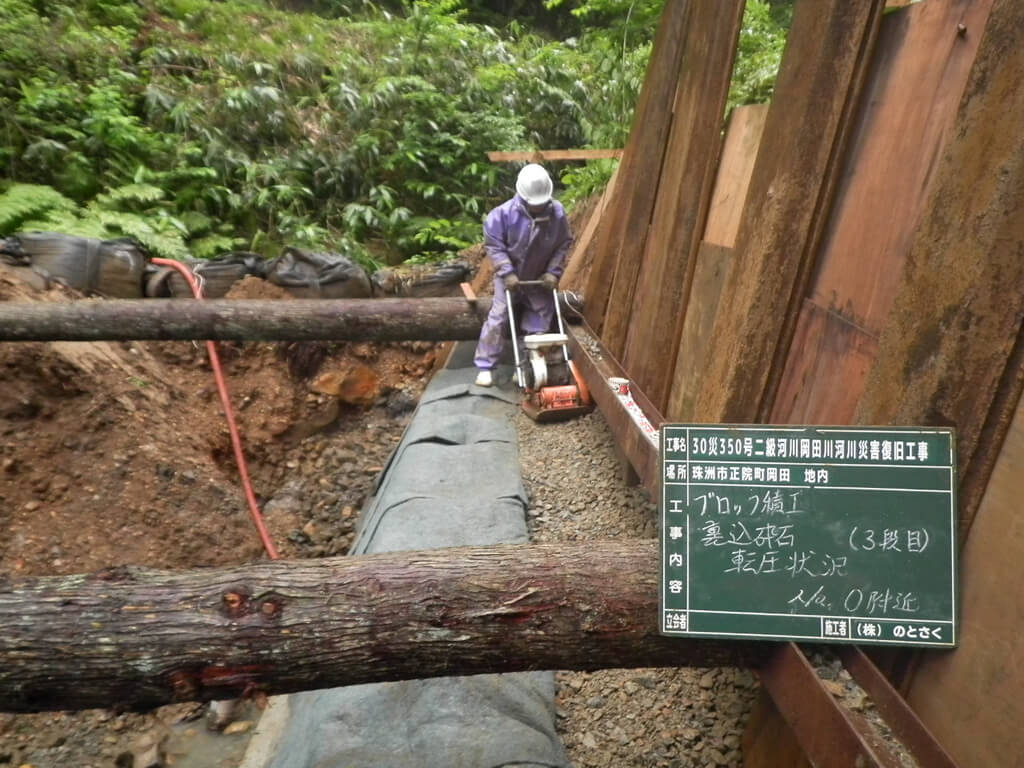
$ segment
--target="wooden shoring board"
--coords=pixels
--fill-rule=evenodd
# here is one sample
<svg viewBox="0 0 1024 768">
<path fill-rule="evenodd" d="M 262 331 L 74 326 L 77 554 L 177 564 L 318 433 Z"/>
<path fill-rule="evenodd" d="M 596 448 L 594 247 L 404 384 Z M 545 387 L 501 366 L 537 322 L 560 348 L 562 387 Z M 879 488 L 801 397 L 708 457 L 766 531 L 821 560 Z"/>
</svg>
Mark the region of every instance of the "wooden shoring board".
<svg viewBox="0 0 1024 768">
<path fill-rule="evenodd" d="M 622 367 L 601 343 L 594 332 L 585 325 L 569 325 L 567 329 L 571 357 L 584 380 L 596 405 L 604 416 L 620 451 L 636 472 L 641 484 L 656 498 L 660 488 L 659 448 L 648 439 L 610 386 L 609 378 L 628 378 Z M 663 418 L 641 391 L 631 385 L 631 394 L 654 428 L 660 428 Z"/>
<path fill-rule="evenodd" d="M 776 710 L 772 711 L 760 706 L 744 737 L 744 766 L 806 766 L 793 752 L 791 742 L 784 734 L 780 742 L 774 723 L 785 722 L 793 729 L 810 765 L 832 768 L 898 768 L 903 764 L 891 746 L 869 725 L 861 714 L 850 709 L 827 690 L 808 660 L 794 643 L 781 643 L 778 650 L 759 671 L 762 685 L 771 697 Z"/>
<path fill-rule="evenodd" d="M 730 247 L 734 246 L 744 205 L 769 107 L 768 103 L 736 107 L 730 114 L 708 212 L 703 239 L 711 243 Z"/>
<path fill-rule="evenodd" d="M 894 766 L 887 747 L 876 740 L 874 732 L 865 725 L 859 716 L 829 694 L 797 647 L 787 643 L 780 645 L 760 670 L 763 681 L 773 700 L 759 719 L 753 718 L 744 739 L 745 763 L 752 766 L 807 765 L 797 760 L 804 749 L 821 765 Z M 625 372 L 603 346 L 592 331 L 585 326 L 569 326 L 571 355 L 607 422 L 619 449 L 632 465 L 653 497 L 658 497 L 660 486 L 659 450 L 643 433 L 609 385 L 608 378 L 624 376 Z M 643 394 L 633 387 L 632 393 L 651 422 L 660 429 L 663 420 Z M 785 760 L 779 763 L 781 749 L 788 749 Z M 786 726 L 787 722 L 794 728 L 792 733 Z M 843 760 L 829 762 L 838 756 Z"/>
<path fill-rule="evenodd" d="M 622 157 L 623 149 L 564 149 L 560 150 L 497 151 L 487 152 L 488 159 L 493 162 L 532 162 L 541 163 L 547 161 L 567 161 L 580 160 L 613 159 Z"/>
<path fill-rule="evenodd" d="M 745 0 L 693 0 L 693 15 L 687 30 L 680 79 L 674 106 L 674 117 L 650 230 L 634 287 L 616 279 L 610 303 L 627 313 L 608 314 L 601 336 L 608 347 L 621 361 L 658 409 L 665 410 L 698 248 L 704 227 L 720 151 L 723 121 Z"/>
<path fill-rule="evenodd" d="M 606 216 L 602 217 L 597 234 L 597 245 L 585 292 L 587 321 L 595 331 L 601 332 L 614 278 L 618 269 L 627 269 L 632 262 L 639 260 L 653 210 L 664 150 L 671 124 L 673 96 L 676 90 L 683 47 L 683 40 L 691 5 L 687 0 L 667 0 L 660 19 L 645 78 L 636 109 L 632 130 L 619 167 L 616 189 Z"/>
<path fill-rule="evenodd" d="M 838 649 L 839 656 L 852 677 L 871 698 L 872 703 L 894 734 L 909 750 L 923 768 L 956 768 L 956 763 L 940 744 L 932 732 L 920 719 L 882 673 L 871 661 L 859 646 L 845 645 Z"/>
<path fill-rule="evenodd" d="M 568 290 L 584 290 L 591 270 L 597 245 L 595 237 L 610 201 L 614 197 L 618 171 L 617 167 L 600 198 L 592 210 L 580 235 L 575 240 L 560 284 L 561 288 Z"/>
<path fill-rule="evenodd" d="M 1024 27 L 1024 5 L 1014 0 L 996 0 L 983 33 L 975 64 L 949 141 L 937 167 L 927 208 L 899 283 L 892 313 L 881 336 L 879 354 L 856 414 L 861 424 L 896 423 L 957 426 L 957 466 L 962 475 L 985 487 L 988 473 L 971 473 L 972 460 L 982 440 L 991 445 L 1001 444 L 1005 426 L 988 428 L 991 406 L 1005 400 L 1000 393 L 1016 386 L 1017 372 L 1007 368 L 1017 352 L 1024 314 L 1024 201 L 1024 148 L 1019 129 L 1024 122 L 1024 90 L 1018 86 L 1024 75 L 1024 49 L 1019 44 L 1019 30 Z M 960 534 L 963 538 L 972 524 L 975 508 L 960 507 Z"/>
<path fill-rule="evenodd" d="M 857 123 L 824 240 L 818 270 L 801 313 L 785 367 L 779 379 L 769 420 L 775 423 L 851 424 L 877 349 L 877 340 L 891 307 L 895 291 L 921 215 L 936 158 L 950 132 L 981 35 L 958 35 L 958 23 L 977 31 L 984 27 L 992 1 L 944 0 L 915 5 L 884 17 L 876 47 L 875 62 Z"/>
<path fill-rule="evenodd" d="M 657 446 L 646 437 L 620 399 L 612 390 L 607 380 L 611 378 L 628 378 L 622 366 L 609 354 L 593 331 L 585 326 L 567 326 L 566 330 L 569 338 L 569 353 L 584 380 L 597 407 L 604 416 L 616 444 L 638 475 L 640 482 L 650 493 L 652 498 L 656 498 L 662 482 L 659 463 Z M 631 386 L 631 392 L 638 405 L 652 425 L 659 429 L 664 419 L 651 405 L 650 401 L 635 386 Z"/>
<path fill-rule="evenodd" d="M 1024 201 L 1024 148 L 1018 136 L 1005 133 L 1024 119 L 1024 95 L 1017 85 L 1024 74 L 1024 56 L 1017 42 L 1024 21 L 1024 8 L 1019 3 L 995 0 L 985 28 L 972 31 L 982 39 L 947 147 L 938 162 L 926 210 L 898 287 L 891 318 L 881 336 L 879 354 L 858 408 L 857 420 L 862 423 L 950 424 L 957 427 L 957 464 L 960 475 L 959 534 L 962 545 L 971 531 L 1024 382 L 1024 220 L 1018 213 Z M 998 552 L 961 563 L 962 584 L 1017 570 L 1022 553 L 1019 547 L 1007 558 Z M 883 662 L 903 689 L 912 691 L 922 680 L 915 670 L 922 661 L 921 655 L 896 654 Z M 976 652 L 960 650 L 956 654 L 963 664 L 992 676 L 1005 674 L 983 650 Z M 988 596 L 987 610 L 995 611 L 1017 634 L 1024 626 L 1019 613 L 1008 612 L 1001 599 L 1005 589 Z M 955 757 L 977 733 L 936 727 Z M 988 713 L 986 722 L 998 732 L 998 718 Z M 959 697 L 959 692 L 950 688 L 945 695 Z M 1016 718 L 1024 711 L 1011 707 Z"/>
<path fill-rule="evenodd" d="M 1024 518 L 1019 511 L 1024 492 L 1024 401 L 1021 400 L 962 556 L 961 571 L 967 576 L 961 580 L 961 643 L 955 653 L 930 655 L 921 660 L 907 696 L 917 712 L 935 733 L 941 734 L 944 746 L 962 766 L 1020 766 L 1024 757 L 1024 732 L 1021 728 L 1024 710 L 1020 692 L 1024 686 L 1024 670 L 1018 662 L 1023 618 L 1019 597 L 1024 581 L 1020 564 L 1024 550 Z"/>
<path fill-rule="evenodd" d="M 869 333 L 879 335 L 891 309 L 900 273 L 911 248 L 938 158 L 951 130 L 993 0 L 930 0 L 884 16 L 875 50 L 873 71 L 865 90 L 864 107 L 859 114 L 823 243 L 818 272 L 809 294 L 819 305 L 838 312 Z M 967 34 L 957 34 L 958 24 L 964 24 Z"/>
<path fill-rule="evenodd" d="M 835 189 L 854 114 L 869 70 L 872 52 L 884 6 L 883 0 L 833 1 L 797 4 L 736 239 L 737 257 L 723 296 L 731 311 L 718 311 L 710 345 L 714 350 L 696 393 L 695 416 L 699 421 L 749 423 L 765 417 L 772 371 L 781 368 L 795 330 Z M 832 696 L 819 697 L 812 681 L 787 687 L 782 676 L 770 672 L 796 657 L 806 665 L 798 651 L 787 646 L 780 649 L 762 678 L 777 709 L 765 709 L 760 734 L 745 733 L 746 759 L 752 765 L 771 765 L 780 749 L 795 739 L 813 761 L 822 761 L 821 744 L 838 743 L 840 736 L 850 745 L 852 727 Z M 812 696 L 816 703 L 809 718 L 793 714 Z M 842 764 L 834 760 L 817 764 Z"/>
<path fill-rule="evenodd" d="M 920 4 L 886 16 L 881 26 L 873 67 L 823 243 L 818 272 L 802 310 L 795 335 L 776 385 L 769 419 L 773 422 L 842 424 L 854 421 L 858 402 L 879 349 L 877 339 L 892 306 L 899 274 L 905 264 L 925 202 L 936 159 L 953 126 L 957 110 L 991 4 L 955 0 Z M 958 35 L 958 23 L 977 34 Z M 912 662 L 912 655 L 904 653 L 898 663 Z"/>
<path fill-rule="evenodd" d="M 861 392 L 877 353 L 878 339 L 836 312 L 825 309 L 810 300 L 805 300 L 790 349 L 790 358 L 769 418 L 772 424 L 849 424 L 853 421 Z"/>
<path fill-rule="evenodd" d="M 767 104 L 738 107 L 730 115 L 705 227 L 704 239 L 699 246 L 692 284 L 665 413 L 670 421 L 699 421 L 693 410 L 696 383 L 705 367 L 711 332 L 724 285 L 728 278 L 734 252 L 731 247 L 734 243 L 768 110 Z"/>
<path fill-rule="evenodd" d="M 728 247 L 703 241 L 699 247 L 685 323 L 683 327 L 666 417 L 668 421 L 681 422 L 699 421 L 693 410 L 695 388 L 707 366 L 707 359 L 710 352 L 710 335 L 719 306 L 722 292 L 734 260 L 734 250 Z"/>
<path fill-rule="evenodd" d="M 782 368 L 807 287 L 837 181 L 853 115 L 870 65 L 871 54 L 884 7 L 884 0 L 821 0 L 819 3 L 797 3 L 736 240 L 737 259 L 725 291 L 732 311 L 718 313 L 711 341 L 715 351 L 697 395 L 695 411 L 703 422 L 751 423 L 766 415 L 765 402 L 772 370 Z"/>
</svg>

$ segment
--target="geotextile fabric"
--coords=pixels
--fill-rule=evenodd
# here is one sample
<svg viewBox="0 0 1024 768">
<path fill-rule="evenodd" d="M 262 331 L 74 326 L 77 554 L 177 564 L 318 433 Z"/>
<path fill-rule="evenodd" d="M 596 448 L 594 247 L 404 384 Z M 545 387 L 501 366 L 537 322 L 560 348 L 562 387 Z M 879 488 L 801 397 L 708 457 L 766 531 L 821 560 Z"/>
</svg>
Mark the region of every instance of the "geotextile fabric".
<svg viewBox="0 0 1024 768">
<path fill-rule="evenodd" d="M 454 768 L 569 767 L 569 762 L 555 729 L 554 678 L 550 671 L 378 683 L 297 694 L 289 697 L 289 717 L 268 768 Z M 472 345 L 459 344 L 448 366 L 469 363 L 469 367 L 447 368 L 436 375 L 425 392 L 411 422 L 378 481 L 374 495 L 363 511 L 351 554 L 519 542 L 528 541 L 525 514 L 527 499 L 519 472 L 518 439 L 511 419 L 520 397 L 510 389 L 477 387 L 471 383 L 477 371 L 471 366 Z"/>
</svg>

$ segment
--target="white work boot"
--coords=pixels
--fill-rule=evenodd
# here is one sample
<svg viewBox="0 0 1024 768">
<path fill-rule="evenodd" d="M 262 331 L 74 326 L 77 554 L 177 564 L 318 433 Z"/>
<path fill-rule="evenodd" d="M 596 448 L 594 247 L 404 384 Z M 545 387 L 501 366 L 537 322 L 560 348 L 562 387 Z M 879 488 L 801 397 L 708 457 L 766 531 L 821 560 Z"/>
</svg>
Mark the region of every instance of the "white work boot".
<svg viewBox="0 0 1024 768">
<path fill-rule="evenodd" d="M 487 369 L 480 369 L 476 377 L 475 382 L 476 386 L 489 387 L 493 385 L 493 379 L 492 372 Z"/>
</svg>

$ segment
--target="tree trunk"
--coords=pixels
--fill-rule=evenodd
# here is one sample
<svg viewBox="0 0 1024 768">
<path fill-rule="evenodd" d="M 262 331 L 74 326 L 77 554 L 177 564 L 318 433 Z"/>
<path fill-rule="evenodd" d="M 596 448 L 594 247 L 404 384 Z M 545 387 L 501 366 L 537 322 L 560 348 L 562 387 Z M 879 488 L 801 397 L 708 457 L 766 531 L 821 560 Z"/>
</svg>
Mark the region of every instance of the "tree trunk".
<svg viewBox="0 0 1024 768">
<path fill-rule="evenodd" d="M 290 562 L 278 561 L 180 573 L 128 568 L 110 569 L 99 574 L 0 581 L 0 711 L 34 711 L 118 706 L 141 709 L 177 701 L 231 698 L 252 690 L 273 694 L 380 681 L 527 670 L 668 666 L 758 665 L 774 647 L 771 643 L 669 639 L 657 634 L 658 557 L 655 541 L 631 541 L 467 548 Z"/>
<path fill-rule="evenodd" d="M 464 298 L 261 300 L 236 300 L 220 299 L 196 301 L 191 299 L 95 300 L 64 303 L 0 303 L 0 341 L 199 340 L 284 340 L 391 341 L 414 340 L 436 341 L 476 339 L 492 299 L 482 296 L 473 307 Z"/>
</svg>

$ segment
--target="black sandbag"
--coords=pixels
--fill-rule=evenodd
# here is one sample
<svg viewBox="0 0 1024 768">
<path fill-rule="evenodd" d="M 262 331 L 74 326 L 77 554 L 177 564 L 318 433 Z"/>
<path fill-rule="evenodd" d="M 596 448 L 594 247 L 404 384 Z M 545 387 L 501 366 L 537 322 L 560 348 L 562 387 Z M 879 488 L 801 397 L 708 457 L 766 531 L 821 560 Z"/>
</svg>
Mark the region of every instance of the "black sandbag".
<svg viewBox="0 0 1024 768">
<path fill-rule="evenodd" d="M 216 258 L 208 260 L 190 260 L 185 262 L 201 280 L 204 298 L 223 298 L 237 282 L 248 276 L 264 277 L 266 264 L 260 255 L 247 252 L 232 252 Z M 156 298 L 192 298 L 193 294 L 184 277 L 175 269 L 168 267 L 151 267 L 146 276 L 146 296 Z"/>
<path fill-rule="evenodd" d="M 13 236 L 8 238 L 0 238 L 0 264 L 4 265 L 10 273 L 33 288 L 40 291 L 47 290 L 50 286 L 50 282 L 47 277 L 32 268 L 30 258 L 24 251 L 19 240 Z"/>
<path fill-rule="evenodd" d="M 368 298 L 371 294 L 370 280 L 365 270 L 349 258 L 340 254 L 310 251 L 289 246 L 282 254 L 267 265 L 266 280 L 283 288 L 296 298 Z"/>
<path fill-rule="evenodd" d="M 10 266 L 24 267 L 30 265 L 30 258 L 24 250 L 20 241 L 17 237 L 0 238 L 0 263 Z"/>
<path fill-rule="evenodd" d="M 377 270 L 371 277 L 375 296 L 420 297 L 442 297 L 460 294 L 459 285 L 467 280 L 471 271 L 470 266 L 466 263 L 458 260 L 437 264 L 403 265 Z"/>
<path fill-rule="evenodd" d="M 15 236 L 36 271 L 55 281 L 63 283 L 86 294 L 118 298 L 141 298 L 143 294 L 143 276 L 148 258 L 135 241 L 127 238 L 106 240 L 73 236 L 49 232 L 20 233 Z"/>
</svg>

